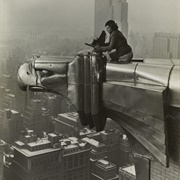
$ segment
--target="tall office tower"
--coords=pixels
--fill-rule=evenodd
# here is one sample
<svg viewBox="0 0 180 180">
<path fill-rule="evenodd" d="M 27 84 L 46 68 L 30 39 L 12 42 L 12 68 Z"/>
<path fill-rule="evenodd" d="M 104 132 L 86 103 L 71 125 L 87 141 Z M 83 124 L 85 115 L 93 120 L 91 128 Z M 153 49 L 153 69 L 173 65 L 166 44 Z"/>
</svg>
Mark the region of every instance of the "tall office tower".
<svg viewBox="0 0 180 180">
<path fill-rule="evenodd" d="M 12 76 L 16 76 L 17 72 L 17 70 L 20 64 L 25 61 L 25 55 L 24 51 L 21 48 L 17 47 L 13 47 L 15 48 L 12 48 L 10 54 L 9 53 L 9 57 L 6 58 L 5 64 L 5 68 L 9 75 Z"/>
<path fill-rule="evenodd" d="M 78 128 L 79 129 L 82 127 L 80 123 L 78 114 L 74 112 L 70 112 L 72 113 L 65 113 L 59 114 L 57 118 L 54 119 L 55 125 L 55 132 L 62 133 L 60 134 L 65 134 L 69 136 L 76 136 L 78 132 Z"/>
<path fill-rule="evenodd" d="M 14 94 L 10 94 L 7 90 L 6 93 L 3 99 L 3 108 L 8 109 L 14 109 L 15 103 L 15 95 Z"/>
<path fill-rule="evenodd" d="M 1 84 L 3 74 L 7 74 L 7 71 L 9 74 L 9 69 L 7 69 L 7 64 L 6 62 L 9 57 L 12 56 L 12 52 L 10 47 L 8 46 L 6 46 L 0 45 L 0 82 Z"/>
<path fill-rule="evenodd" d="M 48 125 L 47 127 L 48 122 L 50 125 L 49 113 L 48 113 L 46 108 L 43 107 L 42 102 L 41 100 L 37 99 L 33 99 L 29 101 L 26 107 L 26 109 L 24 113 L 23 112 L 24 127 L 30 129 L 34 130 L 39 136 L 42 132 L 47 131 L 49 132 L 48 128 L 47 130 Z M 49 127 L 50 129 L 50 126 Z"/>
<path fill-rule="evenodd" d="M 111 19 L 118 23 L 119 28 L 127 39 L 128 35 L 128 4 L 126 0 L 95 0 L 95 11 L 94 30 L 94 34 L 97 38 L 99 36 L 101 32 L 105 27 L 104 27 L 106 22 Z"/>
<path fill-rule="evenodd" d="M 67 180 L 71 179 L 78 180 L 90 180 L 90 147 L 85 143 L 79 142 L 77 138 L 73 137 L 70 138 L 61 140 L 61 144 L 63 149 L 63 180 Z"/>
<path fill-rule="evenodd" d="M 26 105 L 27 101 L 27 97 L 29 92 L 25 92 L 21 90 L 20 89 L 17 84 L 14 86 L 14 90 L 15 100 L 13 109 L 21 113 L 24 112 Z"/>
<path fill-rule="evenodd" d="M 2 84 L 2 77 L 4 73 L 4 61 L 1 57 L 0 60 L 0 87 Z"/>
<path fill-rule="evenodd" d="M 14 96 L 14 103 L 13 107 L 7 107 L 7 106 L 4 108 L 12 108 L 17 111 L 20 112 L 22 112 L 24 110 L 26 103 L 27 96 L 26 93 L 28 92 L 24 92 L 20 90 L 18 86 L 14 77 L 15 76 L 6 75 L 4 74 L 2 78 L 2 84 L 1 82 L 2 87 L 4 87 L 7 91 L 8 89 L 10 93 L 9 94 L 5 93 L 4 96 L 6 96 L 5 104 L 9 104 L 9 102 L 6 102 L 10 100 L 9 98 L 13 98 L 11 97 L 9 96 Z M 12 95 L 9 95 L 10 94 Z"/>
<path fill-rule="evenodd" d="M 18 139 L 20 131 L 21 131 L 23 127 L 21 114 L 18 112 L 13 110 L 7 109 L 3 109 L 1 114 L 2 118 L 1 119 L 1 124 L 0 131 L 2 135 L 2 138 L 6 143 L 11 144 L 15 142 Z"/>
<path fill-rule="evenodd" d="M 153 56 L 154 58 L 171 59 L 179 59 L 180 57 L 180 34 L 162 33 L 155 33 L 154 39 L 153 42 Z"/>
<path fill-rule="evenodd" d="M 101 142 L 105 144 L 106 145 L 107 155 L 109 161 L 114 163 L 115 164 L 119 167 L 121 159 L 121 155 L 119 150 L 120 142 L 120 138 L 121 134 L 119 130 L 115 129 L 108 129 L 110 130 L 102 131 L 101 134 Z"/>
<path fill-rule="evenodd" d="M 2 87 L 0 87 L 0 97 L 2 93 L 2 95 L 3 95 L 1 100 L 0 101 L 0 109 L 4 108 L 8 109 L 12 109 L 17 111 L 21 113 L 24 111 L 27 100 L 26 102 L 26 96 L 24 92 L 22 93 L 15 92 L 15 94 L 11 94 L 9 89 L 6 89 Z"/>
<path fill-rule="evenodd" d="M 0 86 L 0 109 L 2 109 L 3 105 L 4 98 L 5 94 L 5 87 L 4 86 Z"/>
<path fill-rule="evenodd" d="M 4 149 L 3 151 L 5 144 L 6 146 L 6 143 L 0 139 L 0 180 L 3 180 L 3 155 Z"/>
<path fill-rule="evenodd" d="M 3 74 L 2 78 L 2 82 L 1 85 L 5 87 L 6 89 L 10 89 L 11 92 L 15 91 L 14 90 L 14 88 L 16 84 L 15 78 L 7 74 Z"/>
<path fill-rule="evenodd" d="M 68 110 L 67 108 L 65 112 L 64 109 L 65 108 L 62 104 L 63 100 L 61 96 L 47 93 L 45 93 L 43 97 L 42 95 L 42 100 L 46 102 L 45 103 L 47 107 L 49 110 L 49 115 L 52 116 L 57 117 L 58 115 L 58 114 L 66 112 L 68 112 Z"/>
</svg>

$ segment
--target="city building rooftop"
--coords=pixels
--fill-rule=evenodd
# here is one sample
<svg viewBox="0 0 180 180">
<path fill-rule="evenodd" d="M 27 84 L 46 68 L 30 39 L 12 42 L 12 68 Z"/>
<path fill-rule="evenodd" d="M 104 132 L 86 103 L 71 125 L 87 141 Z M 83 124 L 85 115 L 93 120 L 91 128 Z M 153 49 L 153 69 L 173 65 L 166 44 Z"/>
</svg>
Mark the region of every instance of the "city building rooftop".
<svg viewBox="0 0 180 180">
<path fill-rule="evenodd" d="M 110 162 L 103 159 L 98 160 L 96 163 L 98 166 L 105 168 L 103 169 L 106 169 L 116 168 L 116 165 Z"/>
<path fill-rule="evenodd" d="M 62 149 L 60 148 L 51 148 L 43 149 L 35 151 L 31 151 L 25 148 L 20 148 L 13 146 L 13 148 L 24 155 L 24 156 L 29 157 L 33 157 L 39 155 L 45 154 L 57 151 L 60 151 Z"/>
<path fill-rule="evenodd" d="M 61 119 L 61 117 L 68 118 L 69 120 L 73 120 L 71 121 L 77 122 L 78 116 L 79 118 L 78 113 L 74 112 L 68 112 L 70 113 L 66 113 L 58 114 L 58 119 Z"/>
<path fill-rule="evenodd" d="M 22 147 L 26 144 L 20 141 L 17 141 L 14 143 L 20 147 Z"/>
<path fill-rule="evenodd" d="M 15 146 L 12 148 L 20 152 L 26 156 L 27 157 L 32 157 L 34 156 L 52 152 L 62 150 L 64 150 L 64 154 L 77 153 L 77 152 L 87 150 L 86 145 L 88 143 L 79 141 L 78 138 L 74 137 L 71 137 L 63 139 L 57 139 L 58 137 L 59 136 L 53 133 L 51 133 L 46 137 L 40 139 L 39 137 L 36 141 L 25 143 L 21 141 L 17 141 L 15 142 Z M 29 135 L 24 135 L 30 137 L 32 137 Z M 51 138 L 50 140 L 48 137 L 49 135 Z M 54 139 L 54 138 L 56 138 L 55 142 Z M 52 138 L 52 142 L 51 140 Z M 56 141 L 57 140 L 59 141 Z"/>
<path fill-rule="evenodd" d="M 52 137 L 57 137 L 57 135 L 53 133 L 49 133 L 48 135 Z"/>
<path fill-rule="evenodd" d="M 97 132 L 95 130 L 91 129 L 91 130 L 87 128 L 83 128 L 85 129 L 80 130 L 79 135 L 86 135 L 91 134 Z"/>
<path fill-rule="evenodd" d="M 123 170 L 135 176 L 136 176 L 135 166 L 134 165 L 130 165 L 132 166 L 128 166 L 121 169 Z"/>
<path fill-rule="evenodd" d="M 49 144 L 52 142 L 50 141 L 45 139 L 41 139 L 35 142 L 28 143 L 28 146 L 33 147 L 41 145 Z"/>
<path fill-rule="evenodd" d="M 102 147 L 106 145 L 102 143 L 100 143 L 100 142 L 90 138 L 84 137 L 86 138 L 81 139 L 86 142 L 87 142 L 91 145 L 97 147 Z"/>
</svg>

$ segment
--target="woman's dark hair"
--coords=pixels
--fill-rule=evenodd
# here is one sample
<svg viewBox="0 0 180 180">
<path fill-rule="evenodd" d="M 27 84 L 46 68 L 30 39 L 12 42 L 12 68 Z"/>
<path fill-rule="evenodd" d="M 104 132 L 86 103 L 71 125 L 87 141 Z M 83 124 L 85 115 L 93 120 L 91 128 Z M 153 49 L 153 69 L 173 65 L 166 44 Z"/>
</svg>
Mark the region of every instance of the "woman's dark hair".
<svg viewBox="0 0 180 180">
<path fill-rule="evenodd" d="M 116 21 L 110 20 L 105 23 L 105 27 L 108 26 L 109 26 L 113 29 L 111 30 L 118 30 L 118 25 L 114 22 Z"/>
</svg>

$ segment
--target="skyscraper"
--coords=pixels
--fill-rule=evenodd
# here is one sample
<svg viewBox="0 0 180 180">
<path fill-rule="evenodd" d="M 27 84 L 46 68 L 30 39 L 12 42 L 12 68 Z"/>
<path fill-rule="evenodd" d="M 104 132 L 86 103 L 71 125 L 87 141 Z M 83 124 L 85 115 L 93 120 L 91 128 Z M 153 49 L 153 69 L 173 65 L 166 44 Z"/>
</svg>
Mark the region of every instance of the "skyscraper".
<svg viewBox="0 0 180 180">
<path fill-rule="evenodd" d="M 107 21 L 111 19 L 117 22 L 119 28 L 125 36 L 127 39 L 128 35 L 128 4 L 126 0 L 95 0 L 95 11 L 94 30 L 94 34 L 96 37 L 99 36 L 106 22 Z"/>
<path fill-rule="evenodd" d="M 153 44 L 153 54 L 154 58 L 171 59 L 171 58 L 175 59 L 179 59 L 180 57 L 180 34 L 164 33 L 155 33 Z"/>
<path fill-rule="evenodd" d="M 90 180 L 90 149 L 87 143 L 79 142 L 77 141 L 79 140 L 74 137 L 70 137 L 72 138 L 61 140 L 61 144 L 63 147 L 63 154 L 62 158 L 63 164 L 63 180 L 71 180 L 69 179 L 78 180 Z"/>
<path fill-rule="evenodd" d="M 0 141 L 0 180 L 3 180 L 3 147 L 5 146 L 5 142 L 1 140 Z"/>
<path fill-rule="evenodd" d="M 22 131 L 22 118 L 20 113 L 16 111 L 8 109 L 4 109 L 0 111 L 2 112 L 1 113 L 2 117 L 0 120 L 1 127 L 0 128 L 0 134 L 2 137 L 2 138 L 6 143 L 11 144 L 15 142 L 18 138 L 18 136 L 21 129 Z"/>
<path fill-rule="evenodd" d="M 38 99 L 33 99 L 29 101 L 27 105 L 26 110 L 23 114 L 24 118 L 24 124 L 25 128 L 32 129 L 39 135 L 40 134 L 44 131 L 48 132 L 51 131 L 47 128 L 50 128 L 51 119 L 49 118 L 49 114 L 47 109 L 42 106 L 42 101 Z"/>
</svg>

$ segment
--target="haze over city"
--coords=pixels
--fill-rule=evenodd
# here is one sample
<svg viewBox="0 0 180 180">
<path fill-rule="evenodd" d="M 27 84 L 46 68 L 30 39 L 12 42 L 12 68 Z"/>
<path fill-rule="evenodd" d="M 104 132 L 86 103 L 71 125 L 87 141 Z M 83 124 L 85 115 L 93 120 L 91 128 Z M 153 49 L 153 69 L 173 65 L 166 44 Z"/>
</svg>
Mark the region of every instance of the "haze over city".
<svg viewBox="0 0 180 180">
<path fill-rule="evenodd" d="M 128 179 L 135 180 L 155 180 L 159 179 L 178 180 L 180 169 L 180 93 L 180 0 L 31 0 L 0 0 L 0 180 L 112 180 Z"/>
<path fill-rule="evenodd" d="M 11 26 L 32 27 L 43 27 L 44 29 L 49 28 L 49 30 L 57 27 L 61 27 L 62 31 L 59 33 L 65 36 L 92 36 L 94 32 L 93 25 L 94 27 L 94 0 L 54 0 L 50 1 L 46 0 L 33 0 L 29 1 L 25 0 L 6 0 L 8 1 L 1 0 L 1 7 L 4 10 L 1 14 L 1 20 L 3 20 L 3 25 Z M 129 31 L 144 33 L 163 32 L 180 33 L 180 0 L 128 0 L 128 15 Z"/>
</svg>

